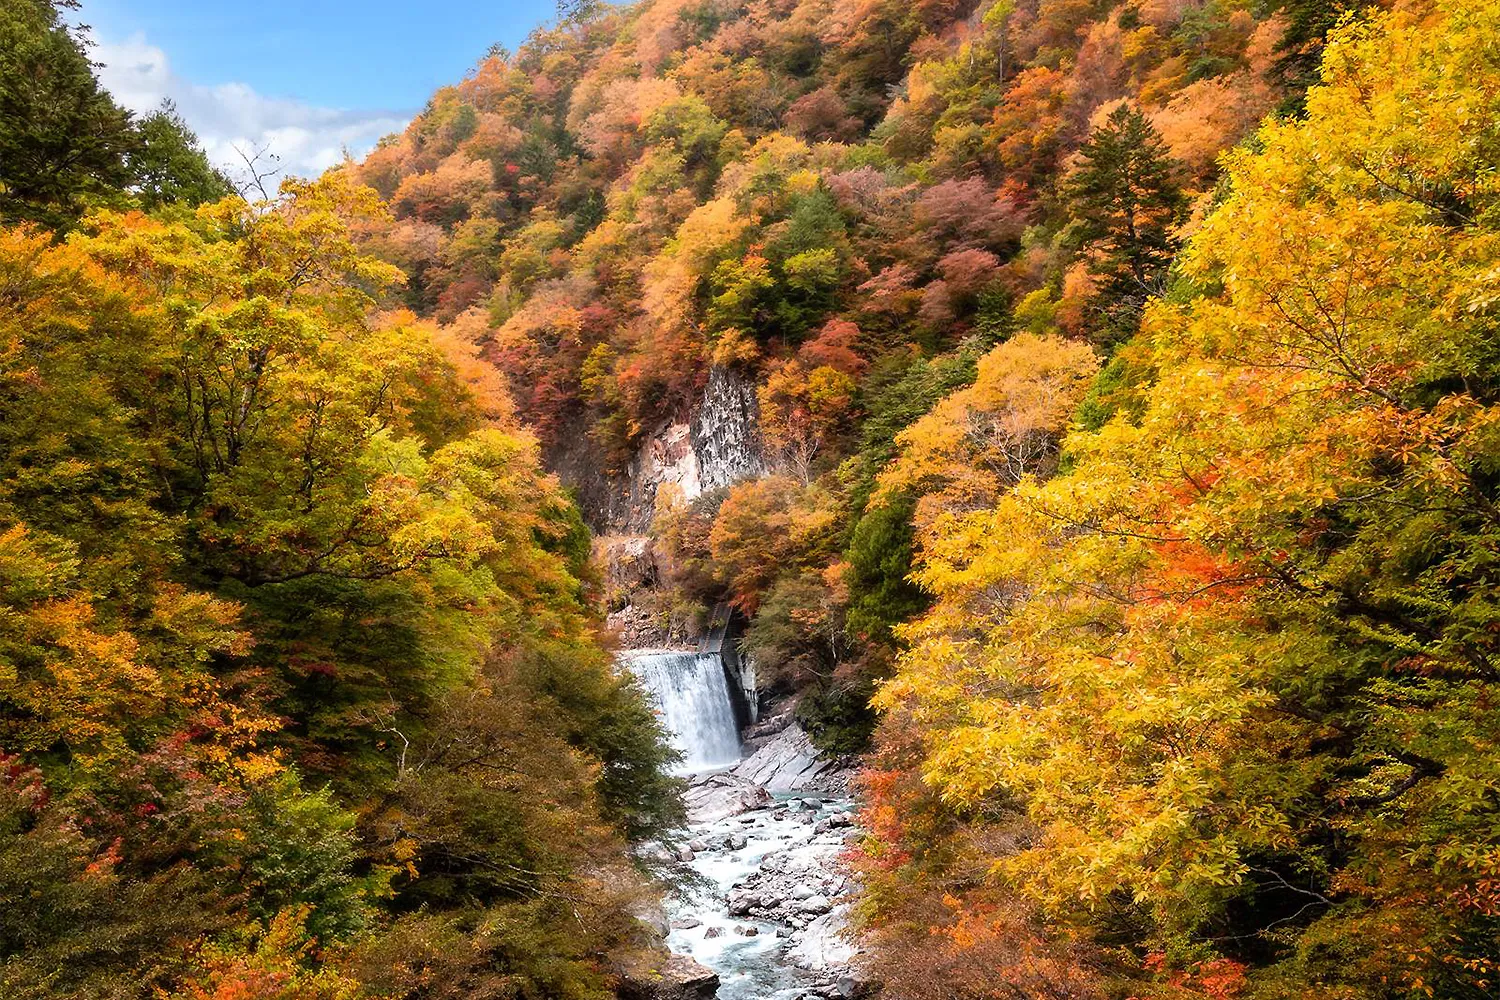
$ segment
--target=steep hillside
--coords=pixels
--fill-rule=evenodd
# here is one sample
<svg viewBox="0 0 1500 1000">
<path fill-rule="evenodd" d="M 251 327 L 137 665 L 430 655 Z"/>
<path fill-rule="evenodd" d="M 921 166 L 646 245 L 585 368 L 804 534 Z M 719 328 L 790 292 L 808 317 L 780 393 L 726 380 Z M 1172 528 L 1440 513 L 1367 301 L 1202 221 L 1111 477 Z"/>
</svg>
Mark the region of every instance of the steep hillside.
<svg viewBox="0 0 1500 1000">
<path fill-rule="evenodd" d="M 66 4 L 13 0 L 0 4 L 0 502 L 0 997 L 17 1000 L 320 1000 L 507 997 L 607 1000 L 625 973 L 658 959 L 635 913 L 660 893 L 630 845 L 682 820 L 665 737 L 635 684 L 619 676 L 603 646 L 586 532 L 491 371 L 432 324 L 376 313 L 375 301 L 404 279 L 399 270 L 359 250 L 350 233 L 385 216 L 376 195 L 338 175 L 287 184 L 255 203 L 230 195 L 180 121 L 166 110 L 137 122 L 100 88 Z"/>
<path fill-rule="evenodd" d="M 807 1000 L 871 989 L 889 1000 L 1483 1000 L 1500 964 L 1500 0 L 818 0 L 573 2 L 515 53 L 495 51 L 365 159 L 249 199 L 231 194 L 170 108 L 137 122 L 100 88 L 66 0 L 6 0 L 0 16 L 0 996 L 37 1000 L 656 1000 L 715 988 L 704 970 L 663 954 L 658 905 L 684 862 L 716 877 L 720 893 L 671 929 L 716 955 L 753 953 L 762 981 L 725 971 L 726 996 L 780 983 Z M 829 774 L 833 804 L 780 800 L 733 772 L 699 782 L 697 804 L 727 804 L 684 837 L 679 755 L 611 644 L 688 638 L 732 604 L 772 716 L 746 769 Z M 738 703 L 714 655 L 657 649 L 637 666 L 657 689 L 701 677 L 663 710 L 712 736 L 714 764 L 734 759 Z M 793 951 L 849 954 L 832 932 L 852 906 L 863 949 L 858 983 L 838 959 L 810 977 L 775 975 Z M 861 762 L 855 808 L 828 755 Z"/>
<path fill-rule="evenodd" d="M 513 54 L 497 52 L 353 171 L 391 200 L 396 222 L 367 232 L 367 245 L 411 274 L 405 304 L 482 349 L 605 539 L 612 603 L 685 635 L 707 606 L 726 598 L 752 618 L 746 641 L 767 683 L 798 696 L 800 715 L 828 750 L 865 750 L 882 711 L 867 783 L 864 916 L 889 996 L 1483 996 L 1494 973 L 1494 752 L 1488 578 L 1490 308 L 1494 5 L 1411 1 L 1394 12 L 1333 2 L 658 2 L 618 9 L 585 5 Z"/>
<path fill-rule="evenodd" d="M 390 137 L 354 171 L 391 203 L 394 223 L 368 231 L 366 246 L 406 271 L 405 305 L 474 344 L 505 374 L 518 407 L 609 548 L 611 605 L 645 612 L 666 632 L 690 634 L 706 607 L 725 597 L 757 618 L 750 639 L 775 681 L 805 690 L 804 711 L 830 746 L 858 747 L 868 729 L 870 679 L 886 670 L 889 627 L 922 608 L 925 598 L 908 583 L 911 497 L 869 513 L 865 503 L 897 433 L 945 394 L 974 380 L 979 357 L 1014 331 L 1063 334 L 1107 353 L 1133 332 L 1146 298 L 1165 289 L 1173 253 L 1212 196 L 1218 154 L 1248 134 L 1263 115 L 1294 98 L 1328 12 L 1237 3 L 934 2 L 662 0 L 619 9 L 585 6 L 514 53 L 495 52 L 460 84 L 440 91 L 403 135 Z"/>
</svg>

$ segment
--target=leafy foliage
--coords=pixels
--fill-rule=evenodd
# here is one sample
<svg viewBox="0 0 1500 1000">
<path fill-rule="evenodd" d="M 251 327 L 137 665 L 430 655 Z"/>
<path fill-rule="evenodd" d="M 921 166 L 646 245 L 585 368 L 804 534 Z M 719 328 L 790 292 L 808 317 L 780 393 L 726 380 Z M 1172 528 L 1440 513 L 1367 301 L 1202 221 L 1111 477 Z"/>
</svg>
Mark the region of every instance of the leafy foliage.
<svg viewBox="0 0 1500 1000">
<path fill-rule="evenodd" d="M 765 475 L 707 493 L 657 490 L 651 554 L 677 627 L 722 599 L 753 615 L 745 643 L 824 749 L 868 756 L 860 918 L 891 1000 L 949 997 L 1484 997 L 1495 978 L 1492 435 L 1496 9 L 1491 1 L 1425 0 L 1355 11 L 1340 3 L 805 0 L 567 5 L 514 54 L 497 49 L 368 156 L 254 204 L 230 194 L 171 107 L 135 122 L 102 93 L 58 3 L 16 0 L 0 16 L 0 221 L 0 291 L 0 746 L 7 754 L 0 817 L 0 983 L 18 997 L 605 997 L 642 940 L 633 914 L 651 890 L 627 846 L 682 822 L 670 752 L 648 706 L 603 653 L 586 518 L 542 465 L 620 475 L 726 371 L 752 385 Z"/>
<path fill-rule="evenodd" d="M 125 163 L 132 137 L 130 116 L 99 86 L 81 42 L 61 20 L 57 4 L 48 0 L 15 0 L 0 15 L 0 139 L 0 222 L 30 220 L 56 224 L 78 214 L 84 198 L 103 196 L 124 186 L 130 177 Z"/>
<path fill-rule="evenodd" d="M 251 205 L 236 197 L 158 216 L 102 210 L 86 215 L 64 242 L 29 227 L 0 232 L 0 712 L 10 776 L 1 834 L 12 924 L 0 953 L 8 996 L 357 996 L 363 989 L 360 956 L 422 907 L 429 931 L 454 934 L 488 921 L 553 948 L 546 960 L 495 955 L 469 986 L 585 998 L 605 995 L 615 963 L 638 946 L 631 909 L 647 888 L 625 845 L 681 822 L 669 748 L 636 687 L 616 675 L 596 641 L 587 564 L 588 534 L 492 378 L 467 349 L 405 312 L 376 312 L 375 299 L 401 272 L 360 252 L 352 231 L 384 217 L 376 195 L 337 171 L 315 182 L 288 181 L 277 199 Z M 421 969 L 381 973 L 395 995 L 420 988 Z M 574 916 L 558 921 L 558 899 L 570 899 Z"/>
<path fill-rule="evenodd" d="M 918 765 L 927 784 L 981 837 L 998 833 L 1018 805 L 1036 831 L 980 850 L 1010 906 L 1038 907 L 1060 932 L 1129 945 L 1135 956 L 1112 973 L 1146 978 L 1137 995 L 1479 997 L 1492 989 L 1495 924 L 1489 897 L 1496 841 L 1488 563 L 1494 332 L 1487 281 L 1494 261 L 1492 157 L 1495 5 L 1433 2 L 1348 24 L 1331 34 L 1321 84 L 1307 94 L 1307 120 L 1266 124 L 1255 147 L 1230 154 L 1228 193 L 1188 246 L 1183 268 L 1196 293 L 1150 306 L 1136 361 L 1140 406 L 1074 432 L 1065 444 L 1072 468 L 1047 482 L 1029 474 L 995 501 L 937 524 L 924 541 L 917 578 L 937 599 L 932 611 L 903 631 L 912 646 L 878 701 L 923 726 Z M 989 919 L 979 892 L 962 905 L 966 919 Z"/>
<path fill-rule="evenodd" d="M 174 202 L 194 205 L 230 194 L 229 182 L 209 164 L 192 134 L 168 105 L 138 123 L 100 87 L 87 54 L 87 39 L 63 20 L 62 11 L 77 8 L 77 0 L 13 0 L 0 13 L 0 223 L 37 222 L 54 228 L 75 221 L 89 205 L 124 203 L 134 194 L 147 209 Z"/>
</svg>

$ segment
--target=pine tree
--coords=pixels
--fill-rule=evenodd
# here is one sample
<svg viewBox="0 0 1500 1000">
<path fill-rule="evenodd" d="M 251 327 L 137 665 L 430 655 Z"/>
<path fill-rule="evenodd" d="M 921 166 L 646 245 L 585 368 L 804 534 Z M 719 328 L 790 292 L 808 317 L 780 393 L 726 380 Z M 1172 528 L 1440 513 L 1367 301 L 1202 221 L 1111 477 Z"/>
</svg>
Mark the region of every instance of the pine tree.
<svg viewBox="0 0 1500 1000">
<path fill-rule="evenodd" d="M 191 206 L 214 201 L 233 193 L 233 186 L 221 171 L 212 166 L 199 146 L 197 136 L 179 114 L 173 102 L 169 100 L 139 122 L 137 148 L 130 154 L 129 163 L 137 196 L 148 210 L 164 205 L 181 204 Z"/>
<path fill-rule="evenodd" d="M 1079 150 L 1083 162 L 1066 185 L 1075 218 L 1083 221 L 1089 242 L 1090 270 L 1100 280 L 1101 322 L 1100 339 L 1107 343 L 1121 341 L 1134 331 L 1147 298 L 1162 294 L 1177 245 L 1171 230 L 1184 199 L 1173 178 L 1172 161 L 1158 133 L 1138 109 L 1128 104 L 1118 107 Z"/>
<path fill-rule="evenodd" d="M 130 114 L 118 106 L 100 86 L 80 39 L 62 23 L 58 8 L 73 5 L 42 0 L 14 0 L 0 7 L 0 222 L 35 221 L 56 227 L 78 217 L 85 198 L 118 191 L 130 181 L 126 156 L 136 141 Z"/>
</svg>

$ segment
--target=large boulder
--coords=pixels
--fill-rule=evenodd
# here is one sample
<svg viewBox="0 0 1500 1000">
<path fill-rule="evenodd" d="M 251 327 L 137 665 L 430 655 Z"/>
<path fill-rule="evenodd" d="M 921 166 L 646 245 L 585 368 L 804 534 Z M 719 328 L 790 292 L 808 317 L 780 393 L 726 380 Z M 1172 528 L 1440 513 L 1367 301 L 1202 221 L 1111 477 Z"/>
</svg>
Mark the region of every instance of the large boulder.
<svg viewBox="0 0 1500 1000">
<path fill-rule="evenodd" d="M 709 1000 L 716 995 L 720 980 L 715 972 L 686 955 L 672 954 L 657 967 L 648 973 L 625 976 L 618 990 L 618 995 L 624 1000 Z"/>
<path fill-rule="evenodd" d="M 692 823 L 709 823 L 763 808 L 771 803 L 771 797 L 766 788 L 732 772 L 708 775 L 696 781 L 683 796 Z"/>
<path fill-rule="evenodd" d="M 773 793 L 799 791 L 813 786 L 818 779 L 836 766 L 836 762 L 821 755 L 799 724 L 792 723 L 765 740 L 752 755 L 739 763 L 730 774 L 739 779 L 760 786 Z"/>
<path fill-rule="evenodd" d="M 796 941 L 787 956 L 795 963 L 812 971 L 847 971 L 858 951 L 849 934 L 849 904 L 841 904 L 813 920 L 796 937 Z"/>
</svg>

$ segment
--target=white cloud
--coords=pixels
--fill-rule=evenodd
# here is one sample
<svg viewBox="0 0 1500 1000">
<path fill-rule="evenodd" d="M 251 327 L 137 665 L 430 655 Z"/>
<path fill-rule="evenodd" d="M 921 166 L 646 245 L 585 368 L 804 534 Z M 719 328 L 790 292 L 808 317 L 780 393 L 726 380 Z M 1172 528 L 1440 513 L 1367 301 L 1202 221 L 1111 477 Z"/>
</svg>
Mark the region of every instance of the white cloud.
<svg viewBox="0 0 1500 1000">
<path fill-rule="evenodd" d="M 196 133 L 211 161 L 241 178 L 246 174 L 237 148 L 250 153 L 264 149 L 278 158 L 281 175 L 313 176 L 342 160 L 345 148 L 357 158 L 367 152 L 382 135 L 405 128 L 408 118 L 392 112 L 349 111 L 263 96 L 244 83 L 231 82 L 209 86 L 188 81 L 174 74 L 164 51 L 137 34 L 120 43 L 97 38 L 90 55 L 101 64 L 98 74 L 102 83 L 122 105 L 137 113 L 148 113 L 169 97 Z"/>
</svg>

